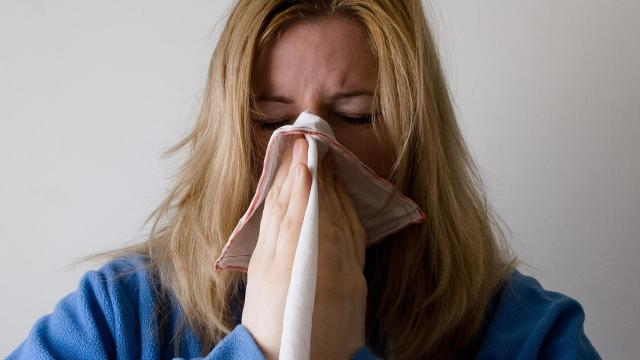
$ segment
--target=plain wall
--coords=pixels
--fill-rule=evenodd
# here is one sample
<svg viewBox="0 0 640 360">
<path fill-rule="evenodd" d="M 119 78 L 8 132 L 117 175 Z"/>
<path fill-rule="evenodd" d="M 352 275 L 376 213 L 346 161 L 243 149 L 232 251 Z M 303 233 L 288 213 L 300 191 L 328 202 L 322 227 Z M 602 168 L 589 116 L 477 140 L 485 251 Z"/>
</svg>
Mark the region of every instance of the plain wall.
<svg viewBox="0 0 640 360">
<path fill-rule="evenodd" d="M 34 322 L 77 286 L 81 274 L 97 265 L 70 266 L 76 258 L 135 241 L 143 232 L 143 221 L 162 199 L 179 161 L 160 159 L 161 152 L 175 143 L 193 124 L 211 53 L 230 1 L 192 1 L 187 4 L 165 1 L 65 1 L 1 0 L 0 5 L 0 283 L 0 356 L 6 355 L 24 339 Z M 640 357 L 640 264 L 637 260 L 640 254 L 640 148 L 635 142 L 640 134 L 640 2 L 635 0 L 477 1 L 437 0 L 428 7 L 436 31 L 461 128 L 485 178 L 490 200 L 511 230 L 511 242 L 525 266 L 520 270 L 535 275 L 546 288 L 559 291 L 580 300 L 586 312 L 585 331 L 604 358 L 633 359 Z"/>
</svg>

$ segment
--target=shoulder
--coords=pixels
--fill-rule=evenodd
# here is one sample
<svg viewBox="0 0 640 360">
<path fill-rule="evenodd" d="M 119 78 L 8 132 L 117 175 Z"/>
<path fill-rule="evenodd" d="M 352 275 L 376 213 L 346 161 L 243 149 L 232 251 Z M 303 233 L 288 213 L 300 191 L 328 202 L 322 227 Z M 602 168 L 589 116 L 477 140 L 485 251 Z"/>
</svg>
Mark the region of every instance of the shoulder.
<svg viewBox="0 0 640 360">
<path fill-rule="evenodd" d="M 119 311 L 142 311 L 157 301 L 156 292 L 159 285 L 155 272 L 150 269 L 150 261 L 144 255 L 131 255 L 112 259 L 96 270 L 87 271 L 80 279 L 75 295 L 77 299 L 99 304 L 108 317 L 112 312 L 115 317 Z"/>
<path fill-rule="evenodd" d="M 82 277 L 80 281 L 80 290 L 85 284 L 95 288 L 102 288 L 106 290 L 117 290 L 118 292 L 133 293 L 138 293 L 148 287 L 154 287 L 157 283 L 157 277 L 151 268 L 149 258 L 143 255 L 131 255 L 127 256 L 115 258 L 102 265 L 99 269 L 86 272 Z"/>
<path fill-rule="evenodd" d="M 488 312 L 486 329 L 481 344 L 478 358 L 496 358 L 496 353 L 505 354 L 504 358 L 549 358 L 566 359 L 599 358 L 595 350 L 585 335 L 583 327 L 585 316 L 582 306 L 574 299 L 561 293 L 544 289 L 536 279 L 514 270 L 493 299 Z"/>
<path fill-rule="evenodd" d="M 92 358 L 149 358 L 148 355 L 157 351 L 156 317 L 154 313 L 158 305 L 157 288 L 153 274 L 148 269 L 148 262 L 143 256 L 129 256 L 111 260 L 98 269 L 86 272 L 80 280 L 77 289 L 66 296 L 57 303 L 53 312 L 40 318 L 34 325 L 27 338 L 8 358 L 12 359 L 33 358 L 69 358 L 86 356 Z"/>
<path fill-rule="evenodd" d="M 508 315 L 512 316 L 518 314 L 519 320 L 532 320 L 539 319 L 540 315 L 554 316 L 554 315 L 562 312 L 566 309 L 577 311 L 584 317 L 581 306 L 576 300 L 561 293 L 544 289 L 536 279 L 530 276 L 523 274 L 515 269 L 503 285 L 501 290 L 498 294 L 498 315 Z"/>
</svg>

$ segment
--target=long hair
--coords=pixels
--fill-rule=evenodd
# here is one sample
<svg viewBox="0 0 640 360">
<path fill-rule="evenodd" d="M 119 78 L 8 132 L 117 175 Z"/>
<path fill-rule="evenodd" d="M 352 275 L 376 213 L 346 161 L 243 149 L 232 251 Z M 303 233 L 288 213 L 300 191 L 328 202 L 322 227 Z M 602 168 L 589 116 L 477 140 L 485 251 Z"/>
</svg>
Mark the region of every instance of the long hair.
<svg viewBox="0 0 640 360">
<path fill-rule="evenodd" d="M 374 352 L 387 358 L 453 358 L 470 351 L 477 345 L 490 299 L 514 267 L 514 262 L 506 247 L 500 222 L 488 204 L 479 172 L 470 155 L 459 129 L 434 39 L 420 0 L 239 0 L 233 8 L 212 56 L 200 111 L 194 128 L 167 152 L 172 154 L 182 150 L 189 152 L 166 198 L 146 220 L 153 224 L 145 242 L 110 253 L 116 255 L 136 253 L 148 256 L 150 265 L 158 273 L 161 286 L 176 299 L 185 322 L 202 341 L 204 351 L 222 339 L 234 327 L 229 303 L 238 285 L 246 280 L 246 273 L 230 271 L 215 272 L 213 264 L 250 201 L 258 180 L 253 170 L 260 166 L 254 141 L 257 129 L 251 120 L 251 80 L 254 61 L 268 42 L 277 40 L 291 23 L 329 16 L 347 16 L 362 24 L 377 62 L 378 76 L 374 102 L 379 114 L 373 121 L 377 136 L 389 136 L 396 155 L 390 181 L 424 210 L 427 216 L 425 223 L 412 226 L 367 249 L 365 271 L 368 288 L 366 327 L 368 344 Z"/>
</svg>

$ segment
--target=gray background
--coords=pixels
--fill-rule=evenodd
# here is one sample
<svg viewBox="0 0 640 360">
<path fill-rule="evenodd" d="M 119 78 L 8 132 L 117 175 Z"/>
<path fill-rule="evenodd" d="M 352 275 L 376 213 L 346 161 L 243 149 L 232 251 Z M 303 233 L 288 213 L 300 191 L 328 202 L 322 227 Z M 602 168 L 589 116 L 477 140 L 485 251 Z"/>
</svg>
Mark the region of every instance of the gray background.
<svg viewBox="0 0 640 360">
<path fill-rule="evenodd" d="M 62 1 L 0 0 L 0 294 L 0 357 L 16 347 L 39 317 L 51 311 L 58 300 L 74 289 L 89 265 L 68 266 L 74 259 L 92 252 L 114 248 L 136 239 L 142 232 L 142 221 L 163 197 L 179 159 L 163 162 L 158 155 L 190 129 L 204 82 L 209 58 L 230 1 L 191 1 L 187 4 L 167 1 Z M 634 142 L 640 134 L 640 4 L 637 0 L 437 1 L 430 2 L 429 13 L 435 25 L 461 126 L 486 180 L 491 200 L 512 231 L 512 243 L 526 265 L 521 271 L 535 275 L 545 287 L 576 297 L 586 309 L 586 333 L 605 359 L 632 359 L 640 357 L 640 264 L 637 260 L 640 250 L 640 149 Z"/>
</svg>

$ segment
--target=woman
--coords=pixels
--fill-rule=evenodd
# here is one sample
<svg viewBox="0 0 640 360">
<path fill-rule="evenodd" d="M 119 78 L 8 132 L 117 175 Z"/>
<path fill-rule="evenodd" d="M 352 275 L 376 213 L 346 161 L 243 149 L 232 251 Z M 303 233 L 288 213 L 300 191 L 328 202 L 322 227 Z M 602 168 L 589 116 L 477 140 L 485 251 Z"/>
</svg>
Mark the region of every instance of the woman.
<svg viewBox="0 0 640 360">
<path fill-rule="evenodd" d="M 366 249 L 366 238 L 344 187 L 334 180 L 330 156 L 320 166 L 320 227 L 318 281 L 313 318 L 311 354 L 316 359 L 423 358 L 599 358 L 582 330 L 584 315 L 579 303 L 558 293 L 546 291 L 533 279 L 519 273 L 502 240 L 502 233 L 483 195 L 481 183 L 458 128 L 430 29 L 419 0 L 263 0 L 239 0 L 231 13 L 212 58 L 200 116 L 193 131 L 171 150 L 188 148 L 190 153 L 169 196 L 152 215 L 154 222 L 147 242 L 109 254 L 114 258 L 97 271 L 86 273 L 77 290 L 59 302 L 53 313 L 38 320 L 25 342 L 9 358 L 208 358 L 278 358 L 283 308 L 290 275 L 289 271 L 309 191 L 310 173 L 305 165 L 306 143 L 300 139 L 291 147 L 266 200 L 259 239 L 247 272 L 215 272 L 212 265 L 250 200 L 258 180 L 267 143 L 274 128 L 292 122 L 301 111 L 308 110 L 329 121 L 338 141 L 418 204 L 428 216 L 425 222 L 405 229 Z"/>
</svg>

